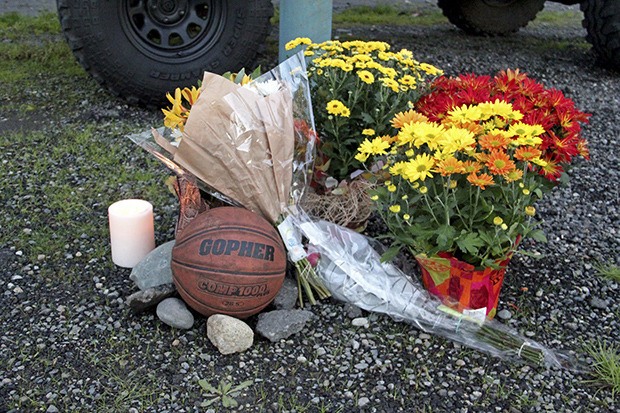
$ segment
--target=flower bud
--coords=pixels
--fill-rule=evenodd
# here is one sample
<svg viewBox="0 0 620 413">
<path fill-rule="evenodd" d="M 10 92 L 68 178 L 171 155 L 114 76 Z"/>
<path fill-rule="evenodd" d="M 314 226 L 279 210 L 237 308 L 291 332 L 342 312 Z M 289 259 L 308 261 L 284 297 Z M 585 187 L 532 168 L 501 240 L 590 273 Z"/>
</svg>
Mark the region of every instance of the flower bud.
<svg viewBox="0 0 620 413">
<path fill-rule="evenodd" d="M 529 216 L 534 216 L 536 212 L 536 211 L 535 207 L 531 206 L 526 206 L 525 209 L 525 214 Z"/>
</svg>

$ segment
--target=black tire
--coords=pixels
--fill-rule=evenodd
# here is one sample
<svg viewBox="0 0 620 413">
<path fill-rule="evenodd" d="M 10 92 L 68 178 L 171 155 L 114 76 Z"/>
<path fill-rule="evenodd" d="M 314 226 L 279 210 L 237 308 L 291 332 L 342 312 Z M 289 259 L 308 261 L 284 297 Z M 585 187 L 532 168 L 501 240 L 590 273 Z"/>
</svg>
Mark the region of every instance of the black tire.
<svg viewBox="0 0 620 413">
<path fill-rule="evenodd" d="M 593 49 L 597 52 L 600 57 L 603 64 L 616 70 L 620 70 L 620 1 L 616 0 L 588 0 L 581 2 L 580 7 L 584 14 L 583 26 L 587 31 L 586 39 L 593 45 Z"/>
<path fill-rule="evenodd" d="M 196 85 L 205 70 L 218 73 L 238 70 L 245 67 L 251 70 L 257 53 L 269 32 L 273 6 L 270 0 L 88 0 L 57 0 L 58 11 L 63 32 L 78 61 L 102 86 L 131 103 L 157 106 L 165 102 L 165 92 L 171 92 L 177 87 Z"/>
<path fill-rule="evenodd" d="M 526 25 L 535 18 L 538 12 L 543 8 L 545 0 L 438 0 L 438 5 L 450 22 L 467 33 L 477 35 L 500 35 L 515 32 Z"/>
</svg>

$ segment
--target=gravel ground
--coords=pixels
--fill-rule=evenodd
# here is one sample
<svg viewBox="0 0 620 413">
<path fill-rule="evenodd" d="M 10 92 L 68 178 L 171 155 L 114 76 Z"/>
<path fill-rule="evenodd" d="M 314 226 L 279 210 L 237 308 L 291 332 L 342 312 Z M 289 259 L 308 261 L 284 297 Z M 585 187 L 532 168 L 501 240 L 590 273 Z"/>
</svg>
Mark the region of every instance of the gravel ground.
<svg viewBox="0 0 620 413">
<path fill-rule="evenodd" d="M 310 309 L 316 316 L 301 334 L 274 344 L 258 337 L 252 349 L 242 354 L 221 356 L 206 338 L 204 318 L 198 318 L 193 330 L 175 332 L 158 321 L 154 311 L 138 316 L 132 315 L 122 299 L 136 290 L 128 277 L 130 271 L 111 266 L 108 259 L 90 259 L 89 250 L 108 241 L 85 236 L 68 241 L 62 259 L 51 270 L 72 281 L 40 276 L 47 262 L 30 259 L 21 253 L 24 246 L 12 241 L 0 247 L 0 412 L 42 411 L 53 412 L 186 412 L 223 411 L 217 402 L 209 411 L 199 405 L 212 398 L 201 392 L 196 380 L 205 379 L 215 386 L 223 379 L 235 385 L 250 379 L 254 383 L 238 395 L 239 411 L 292 412 L 614 412 L 619 406 L 609 390 L 592 385 L 588 374 L 566 370 L 535 368 L 496 359 L 378 315 L 365 313 L 369 327 L 354 327 L 347 306 L 330 300 Z M 463 72 L 492 73 L 505 68 L 519 68 L 548 86 L 558 88 L 593 116 L 585 131 L 593 157 L 574 166 L 569 184 L 556 189 L 538 206 L 549 244 L 532 246 L 544 255 L 540 261 L 517 255 L 509 267 L 499 305 L 513 314 L 506 323 L 517 331 L 553 349 L 566 351 L 587 362 L 580 346 L 598 341 L 620 343 L 620 313 L 619 284 L 596 277 L 593 266 L 598 260 L 619 265 L 620 210 L 618 149 L 620 109 L 620 84 L 618 75 L 597 66 L 578 21 L 566 25 L 534 24 L 512 36 L 492 39 L 465 36 L 446 22 L 429 27 L 368 27 L 336 31 L 336 35 L 383 40 L 414 51 L 417 59 L 438 65 L 451 75 Z M 141 131 L 161 118 L 157 112 L 128 107 L 105 94 L 92 81 L 50 78 L 36 90 L 23 91 L 36 104 L 50 109 L 51 116 L 39 118 L 27 128 L 49 133 L 82 120 L 107 125 L 110 142 L 122 141 L 123 130 Z M 157 243 L 170 240 L 177 205 L 173 201 L 157 207 Z M 52 110 L 68 87 L 83 98 L 67 117 L 59 120 Z M 15 171 L 18 197 L 28 196 L 22 188 L 41 180 L 28 171 Z M 127 144 L 118 162 L 144 164 L 145 154 Z M 96 204 L 80 218 L 105 226 L 105 205 Z M 30 227 L 26 213 L 25 217 L 15 222 L 0 221 L 0 232 L 20 232 Z M 49 179 L 84 182 L 75 172 L 60 174 L 61 164 Z M 18 208 L 17 195 L 3 193 L 0 198 L 7 209 Z M 3 95 L 0 119 L 7 117 L 7 97 Z M 22 112 L 10 112 L 15 123 L 25 122 Z M 30 148 L 42 157 L 46 148 Z M 3 147 L 2 162 L 8 159 Z"/>
</svg>

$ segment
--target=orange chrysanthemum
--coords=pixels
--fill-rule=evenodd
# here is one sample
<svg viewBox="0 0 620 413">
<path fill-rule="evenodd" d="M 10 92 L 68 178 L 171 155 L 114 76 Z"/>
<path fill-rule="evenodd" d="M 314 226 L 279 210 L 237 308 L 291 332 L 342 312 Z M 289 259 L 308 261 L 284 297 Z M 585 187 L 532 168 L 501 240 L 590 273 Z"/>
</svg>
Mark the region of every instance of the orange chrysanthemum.
<svg viewBox="0 0 620 413">
<path fill-rule="evenodd" d="M 397 113 L 392 120 L 391 123 L 394 128 L 399 129 L 408 123 L 423 122 L 429 121 L 427 117 L 413 110 L 407 110 L 409 111 Z"/>
<path fill-rule="evenodd" d="M 536 158 L 540 157 L 541 151 L 533 147 L 527 146 L 522 146 L 515 150 L 514 158 L 521 161 L 529 161 Z"/>
<path fill-rule="evenodd" d="M 393 143 L 397 140 L 398 136 L 383 135 L 381 136 L 378 137 L 391 145 Z"/>
<path fill-rule="evenodd" d="M 482 165 L 478 162 L 472 161 L 464 161 L 463 164 L 464 172 L 470 174 L 476 174 L 482 169 Z"/>
<path fill-rule="evenodd" d="M 446 176 L 454 174 L 463 173 L 466 171 L 463 165 L 463 162 L 453 157 L 448 158 L 441 161 L 437 164 L 436 171 L 440 173 L 442 176 Z"/>
<path fill-rule="evenodd" d="M 503 176 L 506 181 L 509 182 L 513 182 L 522 179 L 523 175 L 523 171 L 518 169 L 514 169 Z"/>
<path fill-rule="evenodd" d="M 479 138 L 478 142 L 481 147 L 488 150 L 496 149 L 501 148 L 506 148 L 511 141 L 510 139 L 500 134 L 495 134 L 489 133 Z"/>
<path fill-rule="evenodd" d="M 477 161 L 481 163 L 485 163 L 488 162 L 490 154 L 483 152 L 478 152 L 476 153 L 471 154 Z"/>
<path fill-rule="evenodd" d="M 495 181 L 494 183 L 493 177 L 485 173 L 483 173 L 479 175 L 473 173 L 469 175 L 468 175 L 467 179 L 471 184 L 480 188 L 483 190 L 488 186 L 494 185 Z"/>
<path fill-rule="evenodd" d="M 504 175 L 515 169 L 515 164 L 510 158 L 507 153 L 499 150 L 492 150 L 488 160 L 487 159 L 486 165 L 490 172 L 495 175 Z"/>
</svg>

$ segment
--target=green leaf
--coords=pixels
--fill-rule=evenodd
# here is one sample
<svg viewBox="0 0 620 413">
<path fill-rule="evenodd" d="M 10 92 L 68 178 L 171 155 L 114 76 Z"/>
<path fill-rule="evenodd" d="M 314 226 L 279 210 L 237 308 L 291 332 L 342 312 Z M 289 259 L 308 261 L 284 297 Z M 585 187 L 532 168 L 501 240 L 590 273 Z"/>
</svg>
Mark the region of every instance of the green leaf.
<svg viewBox="0 0 620 413">
<path fill-rule="evenodd" d="M 212 394 L 217 394 L 218 392 L 218 390 L 205 380 L 204 379 L 200 379 L 198 382 L 198 383 L 202 389 Z"/>
<path fill-rule="evenodd" d="M 222 398 L 222 403 L 224 407 L 229 408 L 236 407 L 238 406 L 238 402 L 233 398 L 227 395 L 223 395 Z"/>
<path fill-rule="evenodd" d="M 215 403 L 215 402 L 219 400 L 220 397 L 219 396 L 210 400 L 202 402 L 201 405 L 201 407 L 208 407 Z"/>
<path fill-rule="evenodd" d="M 227 394 L 230 390 L 232 388 L 232 384 L 228 382 L 222 381 L 220 384 L 221 394 Z"/>
<path fill-rule="evenodd" d="M 455 238 L 456 238 L 456 234 L 455 230 L 452 226 L 448 225 L 443 225 L 439 227 L 436 233 L 437 235 L 437 243 L 439 248 L 445 250 L 449 250 L 453 243 Z"/>
<path fill-rule="evenodd" d="M 527 235 L 531 238 L 537 241 L 547 243 L 548 241 L 543 231 L 541 230 L 533 230 Z"/>
<path fill-rule="evenodd" d="M 253 386 L 254 382 L 253 380 L 246 380 L 238 385 L 233 389 L 235 391 L 239 391 L 251 386 L 252 384 Z"/>
<path fill-rule="evenodd" d="M 480 247 L 484 246 L 484 241 L 474 233 L 466 233 L 465 237 L 461 236 L 456 239 L 456 243 L 461 250 L 473 255 L 477 255 Z"/>
<path fill-rule="evenodd" d="M 371 124 L 375 123 L 375 122 L 374 118 L 370 115 L 368 113 L 364 112 L 361 116 L 365 123 Z"/>
<path fill-rule="evenodd" d="M 392 260 L 400 251 L 400 245 L 394 245 L 389 248 L 381 257 L 381 262 L 388 262 Z"/>
</svg>

